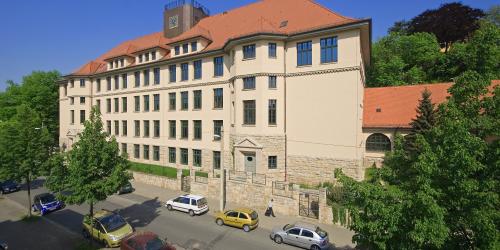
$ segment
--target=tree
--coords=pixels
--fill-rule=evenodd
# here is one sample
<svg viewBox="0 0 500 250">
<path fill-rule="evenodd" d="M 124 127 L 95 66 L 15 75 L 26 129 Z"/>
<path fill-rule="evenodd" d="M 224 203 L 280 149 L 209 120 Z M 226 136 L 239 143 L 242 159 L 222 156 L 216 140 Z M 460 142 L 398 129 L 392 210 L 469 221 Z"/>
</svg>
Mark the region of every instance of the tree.
<svg viewBox="0 0 500 250">
<path fill-rule="evenodd" d="M 388 29 L 388 33 L 398 33 L 404 35 L 408 34 L 408 30 L 410 22 L 405 20 L 403 20 L 395 22 L 393 26 Z"/>
<path fill-rule="evenodd" d="M 500 88 L 496 88 L 493 93 L 489 92 L 490 80 L 475 72 L 468 71 L 455 79 L 455 83 L 449 90 L 451 97 L 437 109 L 434 126 L 428 126 L 427 122 L 412 122 L 415 132 L 413 152 L 404 147 L 406 137 L 397 136 L 394 151 L 387 154 L 384 161 L 384 167 L 375 174 L 377 181 L 357 183 L 339 172 L 339 179 L 348 191 L 347 205 L 351 211 L 353 222 L 351 227 L 355 232 L 353 239 L 358 245 L 376 249 L 495 249 L 500 243 L 498 232 L 500 215 L 499 183 L 498 178 L 500 158 L 500 124 L 499 113 L 500 101 L 498 95 Z M 422 115 L 415 120 L 421 121 Z"/>
<path fill-rule="evenodd" d="M 410 121 L 411 131 L 405 138 L 404 142 L 405 150 L 409 152 L 415 152 L 416 149 L 414 144 L 416 139 L 416 134 L 423 134 L 427 132 L 434 127 L 436 121 L 435 112 L 435 106 L 432 102 L 431 97 L 431 92 L 426 89 L 422 92 L 422 97 L 416 110 L 418 115 Z"/>
<path fill-rule="evenodd" d="M 48 131 L 47 127 L 42 126 L 42 121 L 39 114 L 28 106 L 23 104 L 17 107 L 16 115 L 11 119 L 0 124 L 0 161 L 1 173 L 5 178 L 14 179 L 18 181 L 24 180 L 27 184 L 28 198 L 28 213 L 31 217 L 31 181 L 37 178 L 43 171 L 50 156 L 50 147 L 52 144 L 52 139 Z"/>
<path fill-rule="evenodd" d="M 495 6 L 491 6 L 486 13 L 485 19 L 494 24 L 498 27 L 500 26 L 500 5 L 493 5 Z"/>
<path fill-rule="evenodd" d="M 411 20 L 408 29 L 410 33 L 426 32 L 435 34 L 438 40 L 446 52 L 452 43 L 458 41 L 465 41 L 473 32 L 479 28 L 478 20 L 484 16 L 484 12 L 480 9 L 475 9 L 457 2 L 443 4 L 437 9 L 427 10 L 415 17 Z"/>
<path fill-rule="evenodd" d="M 118 144 L 113 136 L 108 140 L 108 134 L 103 131 L 103 126 L 98 108 L 93 107 L 89 119 L 84 124 L 85 128 L 79 136 L 79 140 L 73 144 L 72 150 L 65 155 L 59 155 L 54 157 L 51 162 L 53 164 L 47 182 L 47 186 L 52 190 L 58 192 L 67 191 L 67 195 L 63 196 L 63 200 L 70 204 L 79 204 L 86 203 L 90 205 L 90 219 L 94 214 L 94 204 L 105 199 L 110 195 L 117 192 L 132 176 L 126 171 L 130 166 L 129 161 L 120 154 Z"/>
</svg>

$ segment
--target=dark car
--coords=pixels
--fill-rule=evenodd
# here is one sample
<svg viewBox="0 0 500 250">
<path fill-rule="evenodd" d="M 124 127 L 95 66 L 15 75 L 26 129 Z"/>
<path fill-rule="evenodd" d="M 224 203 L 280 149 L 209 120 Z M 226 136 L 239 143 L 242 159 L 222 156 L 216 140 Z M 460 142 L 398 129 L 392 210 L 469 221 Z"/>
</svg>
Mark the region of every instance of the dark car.
<svg viewBox="0 0 500 250">
<path fill-rule="evenodd" d="M 120 247 L 121 250 L 176 250 L 176 248 L 166 242 L 166 240 L 161 240 L 155 233 L 149 232 L 137 232 L 122 240 Z"/>
<path fill-rule="evenodd" d="M 130 193 L 134 191 L 134 189 L 131 184 L 132 183 L 128 182 L 118 190 L 117 194 L 119 194 Z"/>
<path fill-rule="evenodd" d="M 3 182 L 0 182 L 0 193 L 4 194 L 13 192 L 21 190 L 20 189 L 20 185 L 14 181 L 10 180 L 7 180 Z"/>
<path fill-rule="evenodd" d="M 48 212 L 56 210 L 61 209 L 64 207 L 64 203 L 61 201 L 57 200 L 55 196 L 52 194 L 48 193 L 44 193 L 35 196 L 33 202 L 32 208 L 33 212 L 39 212 L 42 216 L 48 213 Z"/>
<path fill-rule="evenodd" d="M 8 245 L 4 242 L 0 241 L 0 250 L 8 250 Z"/>
</svg>

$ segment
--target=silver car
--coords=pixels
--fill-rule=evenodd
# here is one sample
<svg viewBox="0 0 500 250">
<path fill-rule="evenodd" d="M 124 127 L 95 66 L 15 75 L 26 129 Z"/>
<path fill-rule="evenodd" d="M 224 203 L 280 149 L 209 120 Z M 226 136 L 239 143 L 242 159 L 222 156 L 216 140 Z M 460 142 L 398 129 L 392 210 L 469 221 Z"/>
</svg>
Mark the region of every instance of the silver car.
<svg viewBox="0 0 500 250">
<path fill-rule="evenodd" d="M 280 227 L 273 229 L 270 235 L 271 239 L 278 243 L 278 244 L 285 243 L 303 248 L 314 250 L 319 250 L 328 249 L 330 245 L 329 243 L 328 234 L 323 230 L 317 226 L 309 223 L 298 222 L 294 224 L 288 224 L 281 228 Z"/>
</svg>

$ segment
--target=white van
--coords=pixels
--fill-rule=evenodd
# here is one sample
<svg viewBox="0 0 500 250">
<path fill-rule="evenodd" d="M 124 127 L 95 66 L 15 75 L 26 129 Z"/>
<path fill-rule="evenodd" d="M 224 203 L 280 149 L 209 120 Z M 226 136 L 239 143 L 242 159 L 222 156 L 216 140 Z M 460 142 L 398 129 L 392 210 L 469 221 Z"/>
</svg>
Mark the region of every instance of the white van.
<svg viewBox="0 0 500 250">
<path fill-rule="evenodd" d="M 198 215 L 208 211 L 208 204 L 205 198 L 202 196 L 187 194 L 179 196 L 173 199 L 168 200 L 165 204 L 166 208 L 170 211 L 175 210 L 186 212 L 188 212 L 190 216 Z"/>
</svg>

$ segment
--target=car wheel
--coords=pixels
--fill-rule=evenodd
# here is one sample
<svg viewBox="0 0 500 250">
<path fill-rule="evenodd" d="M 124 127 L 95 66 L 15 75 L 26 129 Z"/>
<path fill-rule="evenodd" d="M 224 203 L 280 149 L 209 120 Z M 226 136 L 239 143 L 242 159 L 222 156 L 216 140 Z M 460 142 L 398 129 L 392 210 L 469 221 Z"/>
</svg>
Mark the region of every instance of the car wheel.
<svg viewBox="0 0 500 250">
<path fill-rule="evenodd" d="M 172 211 L 172 207 L 169 203 L 167 206 L 167 210 Z"/>
<path fill-rule="evenodd" d="M 195 216 L 195 214 L 193 210 L 189 210 L 189 214 L 191 217 Z"/>
<path fill-rule="evenodd" d="M 250 231 L 250 227 L 248 225 L 244 225 L 243 228 L 243 229 L 245 232 L 249 232 Z"/>
<path fill-rule="evenodd" d="M 220 226 L 224 225 L 224 223 L 222 219 L 218 218 L 216 221 L 216 224 Z"/>
<path fill-rule="evenodd" d="M 313 250 L 320 250 L 320 247 L 316 245 L 312 245 L 310 249 Z"/>
<path fill-rule="evenodd" d="M 88 230 L 82 229 L 82 234 L 85 239 L 88 239 L 90 236 L 88 232 L 86 231 Z"/>
<path fill-rule="evenodd" d="M 274 240 L 277 244 L 281 244 L 283 241 L 282 237 L 278 235 L 277 234 L 274 238 Z"/>
</svg>

